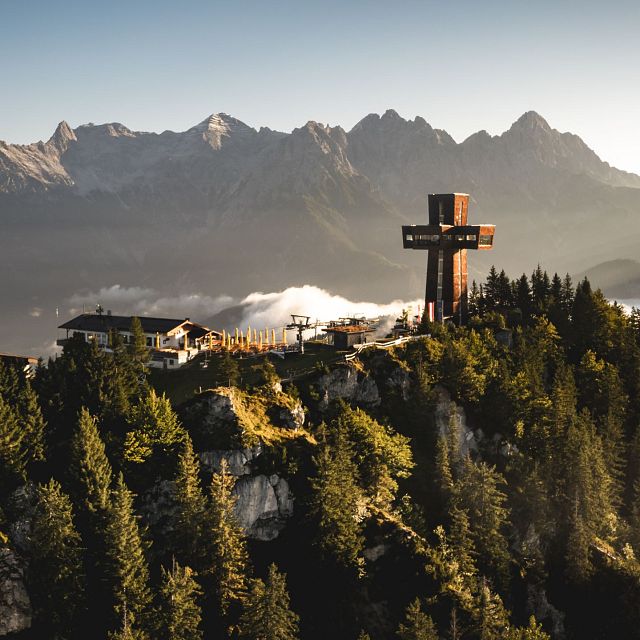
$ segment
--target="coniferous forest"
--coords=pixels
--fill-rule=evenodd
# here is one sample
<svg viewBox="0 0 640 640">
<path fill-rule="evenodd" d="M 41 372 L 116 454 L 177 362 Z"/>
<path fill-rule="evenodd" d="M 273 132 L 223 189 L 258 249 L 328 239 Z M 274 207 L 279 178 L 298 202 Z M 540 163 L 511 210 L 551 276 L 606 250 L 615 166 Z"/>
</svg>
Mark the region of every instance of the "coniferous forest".
<svg viewBox="0 0 640 640">
<path fill-rule="evenodd" d="M 322 640 L 533 639 L 640 638 L 640 312 L 626 313 L 584 282 L 549 275 L 539 268 L 514 280 L 492 268 L 486 281 L 471 288 L 469 326 L 421 324 L 423 337 L 390 350 L 366 350 L 353 362 L 317 363 L 313 372 L 286 381 L 268 360 L 256 366 L 253 377 L 241 376 L 236 359 L 224 353 L 211 369 L 210 388 L 172 402 L 171 373 L 153 377 L 145 366 L 146 350 L 140 338 L 126 345 L 114 334 L 109 352 L 75 338 L 31 376 L 6 364 L 0 370 L 0 561 L 13 567 L 13 577 L 24 586 L 30 605 L 31 627 L 8 637 L 39 638 Z M 269 492 L 290 505 L 273 530 L 247 529 L 240 505 L 256 506 L 241 490 L 251 478 L 263 479 Z"/>
</svg>

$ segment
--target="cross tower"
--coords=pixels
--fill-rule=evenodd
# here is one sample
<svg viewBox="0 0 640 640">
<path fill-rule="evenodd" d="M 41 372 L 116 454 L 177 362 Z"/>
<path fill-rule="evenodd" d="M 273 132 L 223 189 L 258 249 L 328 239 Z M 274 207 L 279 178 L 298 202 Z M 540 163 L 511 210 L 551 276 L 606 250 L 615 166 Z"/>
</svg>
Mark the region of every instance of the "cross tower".
<svg viewBox="0 0 640 640">
<path fill-rule="evenodd" d="M 425 311 L 431 319 L 442 322 L 446 317 L 460 325 L 465 324 L 467 319 L 467 249 L 492 250 L 495 225 L 467 225 L 469 194 L 452 193 L 450 194 L 429 194 L 429 225 L 408 225 L 402 227 L 404 249 L 428 250 L 425 304 Z"/>
</svg>

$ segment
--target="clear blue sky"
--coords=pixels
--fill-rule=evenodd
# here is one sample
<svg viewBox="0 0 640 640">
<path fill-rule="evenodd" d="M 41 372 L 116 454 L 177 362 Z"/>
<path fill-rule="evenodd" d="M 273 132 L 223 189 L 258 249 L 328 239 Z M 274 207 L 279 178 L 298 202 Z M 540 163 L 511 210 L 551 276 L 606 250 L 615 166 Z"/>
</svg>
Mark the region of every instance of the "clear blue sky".
<svg viewBox="0 0 640 640">
<path fill-rule="evenodd" d="M 640 172 L 640 1 L 636 0 L 504 0 L 297 1 L 95 0 L 0 0 L 0 140 L 23 143 L 49 138 L 59 120 L 66 120 L 74 127 L 87 122 L 118 121 L 137 130 L 185 130 L 213 112 L 225 111 L 256 127 L 263 126 L 288 131 L 310 119 L 349 128 L 368 113 L 394 108 L 405 117 L 424 116 L 433 126 L 445 129 L 459 141 L 480 128 L 499 134 L 526 110 L 537 110 L 557 129 L 577 133 L 604 159 L 621 168 Z"/>
</svg>

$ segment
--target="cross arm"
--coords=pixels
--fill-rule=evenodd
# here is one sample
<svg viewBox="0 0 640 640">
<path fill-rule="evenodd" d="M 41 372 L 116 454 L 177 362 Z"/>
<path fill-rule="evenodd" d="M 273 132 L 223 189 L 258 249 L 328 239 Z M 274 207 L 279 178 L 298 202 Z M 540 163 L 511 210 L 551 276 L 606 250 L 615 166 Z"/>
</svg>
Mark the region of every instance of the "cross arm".
<svg viewBox="0 0 640 640">
<path fill-rule="evenodd" d="M 492 248 L 495 225 L 467 225 L 463 226 L 441 225 L 403 225 L 402 229 L 403 237 L 403 248 L 408 249 L 426 250 L 433 249 L 447 249 L 451 250 L 470 249 L 488 250 Z"/>
</svg>

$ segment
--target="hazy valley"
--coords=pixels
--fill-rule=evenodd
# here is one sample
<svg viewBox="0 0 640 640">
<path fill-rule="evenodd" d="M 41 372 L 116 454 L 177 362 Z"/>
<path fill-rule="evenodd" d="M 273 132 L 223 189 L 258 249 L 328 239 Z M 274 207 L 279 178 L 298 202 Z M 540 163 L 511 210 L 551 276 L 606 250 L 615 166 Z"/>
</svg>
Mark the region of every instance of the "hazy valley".
<svg viewBox="0 0 640 640">
<path fill-rule="evenodd" d="M 400 224 L 425 221 L 427 193 L 455 191 L 471 193 L 470 221 L 497 224 L 495 251 L 470 257 L 470 277 L 483 278 L 491 262 L 513 274 L 541 263 L 550 272 L 590 273 L 609 296 L 640 298 L 637 263 L 633 265 L 640 239 L 640 177 L 608 166 L 577 136 L 556 131 L 537 113 L 527 112 L 499 137 L 480 131 L 460 143 L 419 117 L 407 121 L 391 110 L 381 116 L 369 114 L 350 131 L 311 122 L 287 134 L 264 128 L 257 130 L 225 114 L 214 114 L 186 132 L 143 133 L 131 131 L 121 124 L 85 125 L 73 129 L 63 121 L 49 141 L 23 146 L 0 143 L 0 245 L 4 276 L 0 285 L 9 337 L 5 349 L 39 351 L 52 341 L 56 307 L 63 318 L 84 301 L 91 307 L 98 292 L 119 285 L 128 292 L 143 288 L 179 307 L 173 314 L 199 314 L 203 298 L 239 303 L 249 293 L 280 291 L 290 286 L 314 285 L 356 301 L 414 300 L 423 294 L 424 255 L 402 251 Z M 622 273 L 596 264 L 627 259 Z M 130 295 L 117 311 L 128 312 L 134 302 Z"/>
</svg>

